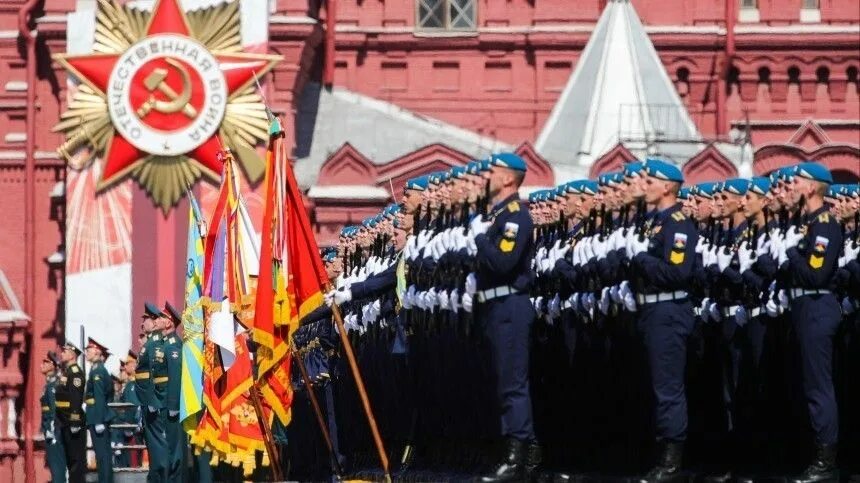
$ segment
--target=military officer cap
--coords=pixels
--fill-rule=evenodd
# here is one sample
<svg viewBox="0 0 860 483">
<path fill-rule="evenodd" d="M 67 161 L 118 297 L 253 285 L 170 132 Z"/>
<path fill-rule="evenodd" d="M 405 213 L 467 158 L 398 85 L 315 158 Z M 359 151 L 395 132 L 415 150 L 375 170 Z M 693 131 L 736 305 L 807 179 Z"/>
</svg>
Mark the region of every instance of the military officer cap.
<svg viewBox="0 0 860 483">
<path fill-rule="evenodd" d="M 636 162 L 627 163 L 624 165 L 623 174 L 626 177 L 632 177 L 639 176 L 644 166 L 642 162 L 634 161 Z"/>
<path fill-rule="evenodd" d="M 95 348 L 100 350 L 105 357 L 109 356 L 109 352 L 108 348 L 91 337 L 87 341 L 87 348 Z"/>
<path fill-rule="evenodd" d="M 690 197 L 692 188 L 690 187 L 683 187 L 679 190 L 678 197 L 680 199 L 686 200 Z"/>
<path fill-rule="evenodd" d="M 63 346 L 64 351 L 65 350 L 69 350 L 73 352 L 78 355 L 80 355 L 82 351 L 73 342 L 67 341 Z"/>
<path fill-rule="evenodd" d="M 180 325 L 182 320 L 181 315 L 168 301 L 165 301 L 164 310 L 163 308 L 162 314 L 167 317 L 170 318 L 174 326 Z"/>
<path fill-rule="evenodd" d="M 418 177 L 414 178 L 408 180 L 403 190 L 408 190 L 425 191 L 427 188 L 429 182 L 428 175 Z"/>
<path fill-rule="evenodd" d="M 771 181 L 769 177 L 751 177 L 749 189 L 752 192 L 763 196 L 768 194 L 772 185 Z"/>
<path fill-rule="evenodd" d="M 157 306 L 150 302 L 145 302 L 145 309 L 144 314 L 141 316 L 145 318 L 155 319 L 160 317 L 161 311 Z"/>
<path fill-rule="evenodd" d="M 55 367 L 59 367 L 61 365 L 61 361 L 59 359 L 57 354 L 53 351 L 48 351 L 44 359 L 43 360 L 44 362 L 48 362 L 55 366 Z"/>
<path fill-rule="evenodd" d="M 723 191 L 733 194 L 738 195 L 745 195 L 749 188 L 750 183 L 749 180 L 741 178 L 733 178 L 723 182 Z"/>
<path fill-rule="evenodd" d="M 674 182 L 683 183 L 684 179 L 681 170 L 675 165 L 660 159 L 654 158 L 648 158 L 644 164 L 643 170 L 650 176 L 655 178 Z"/>
<path fill-rule="evenodd" d="M 500 153 L 491 156 L 489 161 L 492 166 L 502 167 L 518 171 L 527 172 L 527 167 L 525 161 L 519 156 L 514 153 Z"/>
<path fill-rule="evenodd" d="M 795 171 L 796 176 L 806 178 L 815 181 L 828 184 L 833 184 L 833 179 L 830 170 L 820 163 L 812 162 L 805 162 L 797 165 Z"/>
</svg>

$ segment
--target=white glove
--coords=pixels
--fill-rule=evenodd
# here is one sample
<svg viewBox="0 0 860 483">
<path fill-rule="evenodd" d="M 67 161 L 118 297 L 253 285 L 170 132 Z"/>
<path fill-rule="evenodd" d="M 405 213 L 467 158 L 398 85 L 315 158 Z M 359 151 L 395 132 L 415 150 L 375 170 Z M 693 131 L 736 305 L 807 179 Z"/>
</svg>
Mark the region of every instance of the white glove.
<svg viewBox="0 0 860 483">
<path fill-rule="evenodd" d="M 609 241 L 607 247 L 607 251 L 615 251 L 623 247 L 624 243 L 624 234 L 622 229 L 617 229 L 609 236 Z"/>
<path fill-rule="evenodd" d="M 541 247 L 536 250 L 535 254 L 535 258 L 539 264 L 541 260 L 552 258 L 554 255 L 557 246 L 552 246 L 548 251 L 546 247 Z"/>
<path fill-rule="evenodd" d="M 707 297 L 703 299 L 699 308 L 700 310 L 700 317 L 702 318 L 703 322 L 707 323 L 709 319 L 709 313 L 710 299 Z"/>
<path fill-rule="evenodd" d="M 467 312 L 471 313 L 473 308 L 472 302 L 472 295 L 468 293 L 464 293 L 461 300 L 463 309 Z"/>
<path fill-rule="evenodd" d="M 439 293 L 437 298 L 440 310 L 450 310 L 450 295 L 447 291 L 443 290 L 439 292 Z"/>
<path fill-rule="evenodd" d="M 599 260 L 601 260 L 605 258 L 608 252 L 607 246 L 608 244 L 608 239 L 602 240 L 602 241 L 598 238 L 596 238 L 592 245 L 593 252 L 595 257 Z"/>
<path fill-rule="evenodd" d="M 751 268 L 755 260 L 755 255 L 754 251 L 746 246 L 746 244 L 742 244 L 739 248 L 738 251 L 739 267 L 740 273 L 743 273 Z"/>
<path fill-rule="evenodd" d="M 595 305 L 595 296 L 591 293 L 586 293 L 580 298 L 583 309 L 586 313 L 591 313 Z"/>
<path fill-rule="evenodd" d="M 438 261 L 445 252 L 441 235 L 439 235 L 432 240 L 429 246 L 431 255 L 434 260 Z"/>
<path fill-rule="evenodd" d="M 779 259 L 779 254 L 784 251 L 783 244 L 783 240 L 780 234 L 777 233 L 772 236 L 771 240 L 770 251 L 771 256 L 775 259 Z"/>
<path fill-rule="evenodd" d="M 844 297 L 841 303 L 842 309 L 844 315 L 849 315 L 853 313 L 856 309 L 854 304 L 851 298 L 847 297 Z"/>
<path fill-rule="evenodd" d="M 709 244 L 707 240 L 703 237 L 699 236 L 695 250 L 696 254 L 703 254 Z"/>
<path fill-rule="evenodd" d="M 742 327 L 746 325 L 748 321 L 748 315 L 745 307 L 739 306 L 737 311 L 735 315 L 735 321 L 738 326 Z"/>
<path fill-rule="evenodd" d="M 780 266 L 781 266 L 788 261 L 786 250 L 789 247 L 787 247 L 781 251 L 778 255 L 777 262 L 779 267 Z"/>
<path fill-rule="evenodd" d="M 610 289 L 609 293 L 613 302 L 617 304 L 621 304 L 622 302 L 622 294 L 621 296 L 619 285 L 614 285 L 610 287 Z"/>
<path fill-rule="evenodd" d="M 632 258 L 641 253 L 646 252 L 649 246 L 650 241 L 647 237 L 640 241 L 638 238 L 634 238 L 631 244 L 631 248 Z"/>
<path fill-rule="evenodd" d="M 770 252 L 772 242 L 761 235 L 757 241 L 755 252 L 756 256 L 760 257 Z"/>
<path fill-rule="evenodd" d="M 706 250 L 703 254 L 703 266 L 707 267 L 712 265 L 717 264 L 718 260 L 717 256 L 717 252 L 720 248 L 716 246 L 712 246 L 711 248 Z"/>
<path fill-rule="evenodd" d="M 547 311 L 549 316 L 553 318 L 560 316 L 561 312 L 561 301 L 560 296 L 557 294 L 549 301 Z"/>
<path fill-rule="evenodd" d="M 601 296 L 598 302 L 598 308 L 603 315 L 608 315 L 610 302 L 609 287 L 604 287 L 601 292 Z"/>
<path fill-rule="evenodd" d="M 179 415 L 179 411 L 177 410 L 169 410 L 168 412 L 170 417 L 176 417 Z"/>
<path fill-rule="evenodd" d="M 80 432 L 81 430 L 81 428 L 79 427 L 71 427 L 70 430 L 72 434 L 76 434 Z"/>
<path fill-rule="evenodd" d="M 152 406 L 148 406 L 147 408 L 150 413 L 154 413 L 158 410 L 156 408 Z"/>
<path fill-rule="evenodd" d="M 416 250 L 417 238 L 413 235 L 409 235 L 407 238 L 406 243 L 404 247 L 404 256 L 408 259 L 412 260 L 414 258 Z"/>
<path fill-rule="evenodd" d="M 718 249 L 716 254 L 717 260 L 717 264 L 721 272 L 725 270 L 730 264 L 734 254 L 730 251 L 728 251 L 724 248 Z"/>
<path fill-rule="evenodd" d="M 860 244 L 855 245 L 852 240 L 846 240 L 845 245 L 843 251 L 843 256 L 845 259 L 845 264 L 853 260 L 857 260 L 860 253 Z"/>
<path fill-rule="evenodd" d="M 542 312 L 541 307 L 543 299 L 543 296 L 539 296 L 532 299 L 532 303 L 535 310 L 536 314 L 541 314 Z"/>
<path fill-rule="evenodd" d="M 776 317 L 781 313 L 779 306 L 772 298 L 768 298 L 768 301 L 765 306 L 765 310 L 770 317 Z"/>
<path fill-rule="evenodd" d="M 476 276 L 474 272 L 472 272 L 467 275 L 465 282 L 465 292 L 473 296 L 476 292 Z"/>
<path fill-rule="evenodd" d="M 101 434 L 105 431 L 105 425 L 103 424 L 98 424 L 94 426 L 95 433 L 100 435 Z"/>
<path fill-rule="evenodd" d="M 584 244 L 579 241 L 573 249 L 573 266 L 581 266 L 583 263 L 583 258 L 582 253 Z"/>
<path fill-rule="evenodd" d="M 624 306 L 629 312 L 637 312 L 637 305 L 636 301 L 635 296 L 632 291 L 629 287 L 629 283 L 627 286 L 625 291 L 624 286 L 628 282 L 624 281 L 619 289 L 619 293 L 621 293 Z"/>
<path fill-rule="evenodd" d="M 45 439 L 48 443 L 49 444 L 54 444 L 55 440 L 55 436 L 53 432 L 54 431 L 46 431 L 45 434 Z"/>
<path fill-rule="evenodd" d="M 459 309 L 459 292 L 456 288 L 451 291 L 449 299 L 449 306 L 453 312 L 457 312 Z"/>
<path fill-rule="evenodd" d="M 589 237 L 583 247 L 583 262 L 586 263 L 591 260 L 595 259 L 595 254 L 593 248 L 594 243 L 595 239 L 594 237 Z"/>
<path fill-rule="evenodd" d="M 424 247 L 428 244 L 430 240 L 433 236 L 432 231 L 425 229 L 420 232 L 418 236 L 417 244 L 417 248 L 420 249 Z"/>
<path fill-rule="evenodd" d="M 426 293 L 427 305 L 432 311 L 438 304 L 438 295 L 435 289 L 431 287 Z"/>
<path fill-rule="evenodd" d="M 425 294 L 427 294 L 423 291 L 422 291 L 415 293 L 414 303 L 419 309 L 426 310 L 427 308 Z"/>
<path fill-rule="evenodd" d="M 792 226 L 786 233 L 785 238 L 784 249 L 786 250 L 793 247 L 796 247 L 803 238 L 804 234 L 799 231 L 796 226 Z"/>
<path fill-rule="evenodd" d="M 333 297 L 334 303 L 338 305 L 342 305 L 343 303 L 348 302 L 352 300 L 352 294 L 351 289 L 347 289 L 339 290 L 334 293 Z"/>
<path fill-rule="evenodd" d="M 486 233 L 488 229 L 492 222 L 487 222 L 483 221 L 483 215 L 478 215 L 473 218 L 470 223 L 470 228 L 472 232 L 476 236 L 480 234 Z"/>
<path fill-rule="evenodd" d="M 719 307 L 716 303 L 711 303 L 708 307 L 709 318 L 715 322 L 722 320 L 722 316 Z"/>
<path fill-rule="evenodd" d="M 467 252 L 469 256 L 475 256 L 477 253 L 477 247 L 475 242 L 474 235 L 470 235 L 465 238 L 466 244 Z"/>
<path fill-rule="evenodd" d="M 330 307 L 334 302 L 334 295 L 336 292 L 336 290 L 332 290 L 325 294 L 324 299 L 326 305 Z"/>
<path fill-rule="evenodd" d="M 790 306 L 790 304 L 786 291 L 782 288 L 777 294 L 777 299 L 779 303 L 783 308 L 787 310 Z"/>
<path fill-rule="evenodd" d="M 410 285 L 406 292 L 404 299 L 408 301 L 410 308 L 416 304 L 416 289 L 415 285 Z"/>
</svg>

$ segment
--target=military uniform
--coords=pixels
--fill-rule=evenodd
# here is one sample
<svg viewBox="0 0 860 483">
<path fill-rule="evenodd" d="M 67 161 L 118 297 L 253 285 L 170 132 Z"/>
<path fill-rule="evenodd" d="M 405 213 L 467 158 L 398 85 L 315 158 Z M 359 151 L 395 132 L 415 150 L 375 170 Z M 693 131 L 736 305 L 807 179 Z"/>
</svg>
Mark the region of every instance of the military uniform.
<svg viewBox="0 0 860 483">
<path fill-rule="evenodd" d="M 85 383 L 83 370 L 73 360 L 65 368 L 55 389 L 57 417 L 62 437 L 62 442 L 68 467 L 69 481 L 73 483 L 84 483 L 86 468 L 86 455 L 87 439 L 85 429 L 86 422 L 83 408 Z M 76 353 L 80 353 L 79 349 L 73 348 Z M 66 347 L 75 347 L 67 343 Z"/>
<path fill-rule="evenodd" d="M 113 410 L 107 405 L 114 400 L 114 390 L 112 378 L 105 367 L 102 360 L 92 363 L 85 390 L 86 417 L 96 461 L 99 483 L 109 483 L 113 481 L 113 473 L 110 425 L 114 417 Z M 107 357 L 107 350 L 91 338 L 87 347 L 94 347 L 100 350 Z"/>
<path fill-rule="evenodd" d="M 55 391 L 60 379 L 55 375 L 49 375 L 47 379 L 40 401 L 41 407 L 41 430 L 45 439 L 45 454 L 46 464 L 51 474 L 51 482 L 56 483 L 66 483 L 66 463 L 65 454 L 62 442 L 62 435 L 57 433 L 56 416 L 57 418 Z M 59 363 L 53 353 L 49 353 L 49 362 L 58 367 Z"/>
<path fill-rule="evenodd" d="M 136 393 L 141 403 L 142 419 L 145 444 L 147 448 L 149 460 L 149 470 L 147 481 L 152 482 L 161 482 L 167 480 L 168 456 L 163 414 L 161 410 L 165 407 L 166 385 L 168 379 L 163 340 L 161 335 L 157 333 L 152 333 L 147 335 L 146 341 L 139 354 L 138 363 L 135 375 Z M 146 316 L 156 318 L 160 316 L 161 311 L 147 302 Z"/>
<path fill-rule="evenodd" d="M 167 480 L 173 482 L 182 480 L 183 461 L 187 446 L 185 436 L 179 416 L 180 398 L 181 394 L 182 340 L 174 331 L 163 335 L 163 349 L 167 380 L 162 384 L 165 388 L 164 408 L 161 410 L 165 429 L 165 439 L 168 457 Z M 181 315 L 167 302 L 162 313 L 173 321 L 174 326 L 181 323 Z"/>
</svg>

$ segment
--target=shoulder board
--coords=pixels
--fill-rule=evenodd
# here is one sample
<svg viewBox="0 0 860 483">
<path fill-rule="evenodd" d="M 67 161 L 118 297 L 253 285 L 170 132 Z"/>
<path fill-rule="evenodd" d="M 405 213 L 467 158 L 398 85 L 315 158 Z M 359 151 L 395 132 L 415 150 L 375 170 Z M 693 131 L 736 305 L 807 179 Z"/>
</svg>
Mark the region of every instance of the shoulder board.
<svg viewBox="0 0 860 483">
<path fill-rule="evenodd" d="M 829 213 L 825 212 L 826 213 L 821 213 L 818 217 L 818 221 L 822 223 L 828 223 L 829 221 Z"/>
<path fill-rule="evenodd" d="M 156 334 L 152 336 L 152 340 L 160 340 L 160 335 L 158 334 Z"/>
<path fill-rule="evenodd" d="M 80 370 L 78 366 L 76 365 L 70 366 L 71 372 L 76 373 L 80 372 Z"/>
<path fill-rule="evenodd" d="M 512 202 L 508 203 L 507 208 L 510 212 L 514 213 L 519 211 L 520 209 L 519 203 L 516 201 L 510 201 Z"/>
<path fill-rule="evenodd" d="M 681 212 L 679 211 L 674 213 L 670 216 L 676 221 L 681 221 L 685 219 L 685 215 Z"/>
</svg>

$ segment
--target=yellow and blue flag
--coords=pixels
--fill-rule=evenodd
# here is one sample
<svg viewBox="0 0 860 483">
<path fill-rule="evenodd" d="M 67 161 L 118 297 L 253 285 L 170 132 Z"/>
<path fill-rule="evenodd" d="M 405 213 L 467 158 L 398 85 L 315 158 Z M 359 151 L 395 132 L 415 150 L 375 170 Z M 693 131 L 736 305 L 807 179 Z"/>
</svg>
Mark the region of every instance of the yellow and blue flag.
<svg viewBox="0 0 860 483">
<path fill-rule="evenodd" d="M 202 410 L 203 370 L 204 317 L 202 296 L 203 292 L 203 270 L 204 250 L 202 233 L 204 220 L 197 201 L 189 191 L 190 201 L 185 292 L 185 305 L 182 316 L 183 330 L 183 340 L 180 409 L 180 418 L 187 432 L 193 431 L 198 426 L 196 414 Z"/>
</svg>

